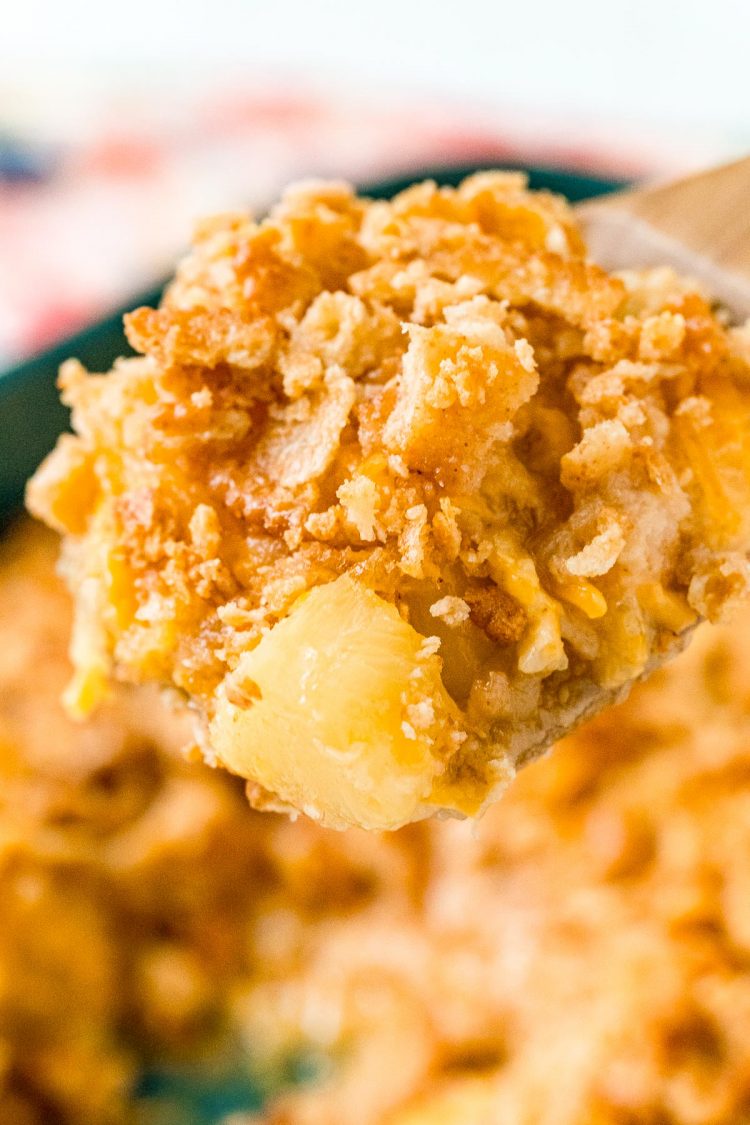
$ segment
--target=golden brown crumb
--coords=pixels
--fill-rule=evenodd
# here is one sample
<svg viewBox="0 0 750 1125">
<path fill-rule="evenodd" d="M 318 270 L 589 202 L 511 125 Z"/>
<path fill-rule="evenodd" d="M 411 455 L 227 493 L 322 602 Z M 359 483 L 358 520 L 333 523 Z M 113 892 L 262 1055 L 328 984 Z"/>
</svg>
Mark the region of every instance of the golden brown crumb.
<svg viewBox="0 0 750 1125">
<path fill-rule="evenodd" d="M 521 765 L 681 648 L 699 618 L 719 619 L 747 590 L 750 531 L 749 371 L 743 333 L 726 329 L 703 298 L 666 270 L 610 276 L 588 261 L 572 212 L 556 196 L 530 192 L 517 174 L 483 173 L 450 190 L 420 183 L 387 203 L 358 199 L 346 185 L 312 183 L 293 186 L 261 224 L 237 214 L 204 223 L 158 310 L 140 308 L 126 319 L 129 338 L 142 357 L 119 361 L 105 378 L 68 364 L 61 378 L 78 437 L 66 437 L 30 486 L 30 507 L 65 535 L 64 568 L 77 602 L 72 652 L 77 672 L 66 699 L 74 712 L 89 712 L 113 678 L 169 684 L 190 698 L 204 718 L 199 740 L 209 761 L 226 765 L 284 804 L 334 826 L 394 827 L 442 809 L 466 815 L 483 809 Z M 248 707 L 242 680 L 258 684 L 261 696 Z"/>
<path fill-rule="evenodd" d="M 464 592 L 464 599 L 470 608 L 469 617 L 492 640 L 502 645 L 519 642 L 523 635 L 527 622 L 526 614 L 517 601 L 500 588 L 494 585 L 483 587 L 467 588 Z"/>
</svg>

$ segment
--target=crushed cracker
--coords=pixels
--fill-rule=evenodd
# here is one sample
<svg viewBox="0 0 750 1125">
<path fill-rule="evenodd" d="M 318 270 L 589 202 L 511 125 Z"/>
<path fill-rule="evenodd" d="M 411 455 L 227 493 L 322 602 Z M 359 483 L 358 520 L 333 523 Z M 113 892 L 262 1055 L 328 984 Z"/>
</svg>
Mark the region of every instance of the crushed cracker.
<svg viewBox="0 0 750 1125">
<path fill-rule="evenodd" d="M 515 769 L 679 649 L 700 617 L 721 618 L 747 591 L 750 536 L 750 369 L 746 329 L 729 329 L 692 282 L 663 269 L 608 275 L 589 260 L 572 212 L 559 197 L 529 191 L 519 175 L 487 171 L 449 189 L 420 183 L 388 201 L 361 200 L 343 183 L 293 185 L 262 223 L 240 214 L 202 224 L 159 309 L 138 309 L 125 320 L 138 357 L 121 360 L 105 378 L 66 364 L 61 383 L 77 436 L 64 438 L 29 489 L 30 507 L 65 535 L 64 569 L 78 598 L 72 709 L 89 710 L 112 678 L 159 682 L 181 690 L 211 725 L 233 671 L 260 641 L 303 609 L 309 592 L 328 586 L 333 615 L 344 576 L 356 582 L 375 617 L 391 606 L 418 636 L 438 632 L 442 730 L 415 728 L 430 765 L 413 819 L 444 808 L 460 814 L 480 811 Z M 377 716 L 377 699 L 340 699 L 336 658 L 311 642 L 318 677 L 330 676 L 330 723 L 348 706 Z M 302 742 L 288 791 L 275 797 L 294 806 L 311 763 Z M 265 761 L 284 737 L 281 720 L 257 706 L 266 730 Z M 378 788 L 341 762 L 341 783 Z M 277 676 L 299 665 L 279 646 Z M 385 667 L 390 653 L 372 649 L 371 665 Z M 242 628 L 225 607 L 243 605 Z M 242 754 L 231 754 L 235 769 L 249 771 Z M 303 698 L 300 685 L 288 683 L 288 697 Z"/>
</svg>

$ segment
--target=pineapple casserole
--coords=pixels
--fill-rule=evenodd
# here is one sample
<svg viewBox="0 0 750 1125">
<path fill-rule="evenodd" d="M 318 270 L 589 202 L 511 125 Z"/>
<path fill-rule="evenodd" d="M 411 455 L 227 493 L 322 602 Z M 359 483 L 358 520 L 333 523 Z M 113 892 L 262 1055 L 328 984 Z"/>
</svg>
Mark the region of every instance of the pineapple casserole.
<svg viewBox="0 0 750 1125">
<path fill-rule="evenodd" d="M 249 810 L 237 778 L 182 759 L 175 715 L 166 718 L 152 689 L 123 687 L 84 725 L 67 720 L 57 700 L 68 670 L 65 652 L 70 607 L 54 575 L 52 537 L 26 528 L 0 549 L 0 1121 L 13 1125 L 205 1125 L 168 1090 L 159 1097 L 134 1096 L 142 1068 L 171 1060 L 198 1083 L 228 1056 L 266 1090 L 266 1106 L 252 1119 L 233 1112 L 225 1125 L 709 1125 L 743 1125 L 750 1117 L 750 611 L 744 609 L 734 629 L 705 630 L 677 661 L 528 769 L 481 825 L 425 821 L 390 834 L 328 832 L 309 822 Z M 288 1085 L 294 1059 L 308 1081 Z"/>
<path fill-rule="evenodd" d="M 177 715 L 166 713 L 154 688 L 122 689 L 86 725 L 69 721 L 58 700 L 70 670 L 65 651 L 71 615 L 69 601 L 54 572 L 55 542 L 43 528 L 27 526 L 14 532 L 0 546 L 0 1125 L 147 1125 L 130 1106 L 140 1070 L 152 1056 L 205 1049 L 215 1029 L 224 1022 L 228 991 L 246 959 L 243 937 L 247 901 L 237 893 L 237 879 L 250 888 L 260 879 L 265 864 L 250 812 L 234 777 L 190 766 L 179 750 L 189 728 Z"/>
<path fill-rule="evenodd" d="M 700 619 L 719 620 L 747 590 L 750 532 L 750 333 L 727 325 L 695 287 L 664 269 L 609 275 L 590 262 L 571 210 L 556 196 L 530 192 L 519 174 L 490 172 L 469 177 L 456 190 L 420 183 L 385 203 L 358 198 L 345 184 L 306 183 L 290 188 L 262 223 L 236 214 L 205 221 L 158 309 L 140 308 L 126 318 L 127 335 L 138 356 L 120 360 L 106 376 L 88 374 L 71 360 L 60 378 L 75 424 L 29 487 L 29 507 L 64 535 L 63 570 L 75 597 L 74 676 L 65 697 L 73 714 L 88 714 L 117 680 L 166 684 L 193 705 L 203 757 L 246 778 L 254 806 L 299 811 L 328 825 L 389 829 L 437 812 L 476 815 L 502 790 L 521 766 L 679 650 Z"/>
</svg>

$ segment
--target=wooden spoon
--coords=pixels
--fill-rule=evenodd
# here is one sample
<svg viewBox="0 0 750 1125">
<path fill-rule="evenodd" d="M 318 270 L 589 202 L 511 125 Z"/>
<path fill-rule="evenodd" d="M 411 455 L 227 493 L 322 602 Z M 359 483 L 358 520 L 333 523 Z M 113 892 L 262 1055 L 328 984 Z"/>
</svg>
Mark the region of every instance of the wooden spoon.
<svg viewBox="0 0 750 1125">
<path fill-rule="evenodd" d="M 696 278 L 708 294 L 727 308 L 734 319 L 741 322 L 750 316 L 750 156 L 671 183 L 613 194 L 579 205 L 577 212 L 585 230 L 592 258 L 608 270 L 669 264 L 681 273 Z"/>
</svg>

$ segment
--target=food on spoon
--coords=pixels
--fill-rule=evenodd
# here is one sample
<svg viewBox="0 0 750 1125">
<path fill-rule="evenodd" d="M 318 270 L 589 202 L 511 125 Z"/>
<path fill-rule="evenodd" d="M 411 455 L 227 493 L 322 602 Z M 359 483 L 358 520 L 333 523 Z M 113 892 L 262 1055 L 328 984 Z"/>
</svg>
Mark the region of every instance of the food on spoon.
<svg viewBox="0 0 750 1125">
<path fill-rule="evenodd" d="M 303 811 L 328 825 L 390 828 L 438 812 L 477 814 L 504 788 L 522 765 L 679 650 L 700 618 L 719 619 L 748 588 L 750 527 L 750 336 L 727 326 L 692 285 L 664 269 L 610 276 L 589 261 L 571 210 L 554 195 L 529 192 L 518 174 L 484 173 L 451 190 L 421 183 L 385 203 L 357 198 L 345 184 L 293 186 L 261 224 L 239 214 L 204 222 L 159 309 L 139 309 L 125 320 L 139 357 L 120 360 L 107 376 L 89 376 L 73 361 L 61 373 L 77 436 L 64 436 L 29 488 L 30 508 L 64 534 L 64 572 L 77 600 L 72 649 L 76 672 L 66 699 L 73 712 L 87 713 L 115 679 L 161 682 L 189 697 L 200 716 L 200 742 L 207 759 L 246 777 L 254 805 Z"/>
</svg>

